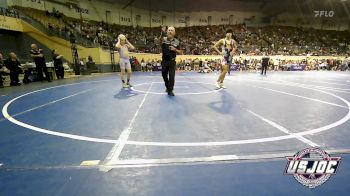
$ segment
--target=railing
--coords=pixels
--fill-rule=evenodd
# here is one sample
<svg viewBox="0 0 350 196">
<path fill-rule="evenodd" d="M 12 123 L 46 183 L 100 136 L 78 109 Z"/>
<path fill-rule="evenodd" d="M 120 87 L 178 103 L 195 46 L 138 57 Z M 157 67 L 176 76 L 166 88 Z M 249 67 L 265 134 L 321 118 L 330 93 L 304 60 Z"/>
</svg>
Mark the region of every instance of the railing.
<svg viewBox="0 0 350 196">
<path fill-rule="evenodd" d="M 27 22 L 42 32 L 48 35 L 53 36 L 53 35 L 69 41 L 73 41 L 71 40 L 74 39 L 76 43 L 81 45 L 85 47 L 96 47 L 96 45 L 95 45 L 89 41 L 79 36 L 75 35 L 73 37 L 68 34 L 67 32 L 63 31 L 59 31 L 55 29 L 50 29 L 35 19 L 29 16 L 23 12 L 19 11 L 19 17 L 23 20 Z"/>
<path fill-rule="evenodd" d="M 22 20 L 28 23 L 37 29 L 44 33 L 48 35 L 53 35 L 44 25 L 30 17 L 25 14 L 21 12 L 18 13 L 21 15 L 19 15 Z"/>
</svg>

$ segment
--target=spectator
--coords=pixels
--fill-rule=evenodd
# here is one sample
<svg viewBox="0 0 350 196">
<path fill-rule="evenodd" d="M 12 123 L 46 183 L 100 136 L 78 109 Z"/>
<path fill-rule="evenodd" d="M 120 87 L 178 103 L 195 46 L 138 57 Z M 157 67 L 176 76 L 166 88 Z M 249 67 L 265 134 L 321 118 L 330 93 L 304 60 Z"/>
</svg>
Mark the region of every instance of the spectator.
<svg viewBox="0 0 350 196">
<path fill-rule="evenodd" d="M 22 71 L 20 67 L 21 67 L 21 65 L 17 58 L 16 54 L 12 52 L 9 54 L 9 58 L 4 62 L 4 64 L 9 71 L 10 69 L 10 81 L 11 79 L 10 85 L 13 86 L 20 86 L 19 75 Z"/>
<path fill-rule="evenodd" d="M 88 62 L 86 62 L 86 66 L 89 72 L 97 72 L 98 70 L 94 61 L 93 62 L 93 58 L 90 56 L 88 56 Z"/>
<path fill-rule="evenodd" d="M 345 70 L 349 69 L 349 64 L 348 57 L 347 55 L 343 61 L 342 65 L 341 66 L 341 71 L 347 71 Z"/>
<path fill-rule="evenodd" d="M 39 81 L 43 81 L 43 71 L 45 74 L 45 76 L 48 82 L 51 82 L 51 79 L 48 72 L 46 65 L 46 63 L 43 50 L 38 48 L 36 44 L 32 44 L 31 46 L 31 50 L 30 52 L 33 59 L 35 63 L 37 72 L 37 78 Z"/>
<path fill-rule="evenodd" d="M 153 61 L 152 63 L 149 59 L 147 62 L 147 72 L 152 72 L 153 68 Z"/>
<path fill-rule="evenodd" d="M 58 51 L 54 49 L 53 51 L 52 49 L 52 56 L 54 64 L 55 71 L 57 79 L 62 79 L 64 78 L 64 74 L 63 59 L 63 55 L 60 55 L 56 52 Z"/>
<path fill-rule="evenodd" d="M 2 75 L 8 74 L 9 72 L 5 66 L 3 64 L 3 57 L 1 53 L 0 54 L 0 88 L 4 88 L 3 83 L 3 79 Z"/>
<path fill-rule="evenodd" d="M 143 58 L 141 61 L 141 69 L 143 72 L 147 71 L 146 68 L 146 63 Z"/>
<path fill-rule="evenodd" d="M 30 78 L 31 75 L 34 68 L 33 67 L 33 63 L 28 63 L 28 62 L 22 66 L 22 69 L 24 73 L 23 83 L 26 84 L 27 84 L 33 81 L 34 79 L 34 77 Z"/>
<path fill-rule="evenodd" d="M 48 23 L 48 27 L 50 31 L 51 30 L 52 32 L 53 28 L 53 27 L 51 23 Z"/>
<path fill-rule="evenodd" d="M 195 71 L 199 71 L 200 63 L 200 61 L 197 57 L 194 61 L 194 69 Z"/>
</svg>

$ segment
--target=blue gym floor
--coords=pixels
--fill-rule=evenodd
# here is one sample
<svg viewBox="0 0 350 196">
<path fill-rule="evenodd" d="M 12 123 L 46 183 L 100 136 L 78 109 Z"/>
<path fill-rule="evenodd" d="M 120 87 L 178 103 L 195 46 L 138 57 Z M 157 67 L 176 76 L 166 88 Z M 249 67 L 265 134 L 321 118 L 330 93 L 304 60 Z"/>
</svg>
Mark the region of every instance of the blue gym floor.
<svg viewBox="0 0 350 196">
<path fill-rule="evenodd" d="M 350 174 L 350 142 L 350 110 L 350 74 L 346 72 L 271 72 L 264 78 L 257 73 L 235 72 L 226 77 L 225 89 L 216 90 L 215 85 L 217 74 L 202 74 L 190 72 L 180 72 L 176 74 L 175 97 L 170 97 L 166 95 L 160 72 L 134 73 L 132 79 L 133 89 L 122 89 L 119 74 L 61 80 L 50 83 L 38 83 L 2 89 L 0 91 L 0 103 L 2 110 L 2 116 L 0 120 L 0 195 L 283 195 L 328 195 L 333 194 L 348 195 Z M 287 161 L 284 157 L 292 155 L 307 147 L 320 147 L 335 155 L 342 156 L 342 162 L 336 176 L 331 177 L 326 183 L 312 190 L 298 183 L 294 178 L 283 174 Z M 80 163 L 91 160 L 99 161 L 97 165 L 84 166 Z"/>
</svg>

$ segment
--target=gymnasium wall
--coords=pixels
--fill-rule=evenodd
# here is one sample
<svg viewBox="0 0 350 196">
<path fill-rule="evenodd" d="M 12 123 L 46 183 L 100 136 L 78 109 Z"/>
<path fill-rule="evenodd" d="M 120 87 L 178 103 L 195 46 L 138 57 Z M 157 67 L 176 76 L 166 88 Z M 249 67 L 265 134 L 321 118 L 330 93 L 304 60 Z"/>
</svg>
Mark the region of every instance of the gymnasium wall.
<svg viewBox="0 0 350 196">
<path fill-rule="evenodd" d="M 22 24 L 20 19 L 10 17 L 0 16 L 0 29 L 2 29 L 6 30 L 22 32 L 23 31 Z"/>
<path fill-rule="evenodd" d="M 7 58 L 9 53 L 11 52 L 15 52 L 20 60 L 22 62 L 31 61 L 30 52 L 30 45 L 35 42 L 38 46 L 44 50 L 47 60 L 51 60 L 51 52 L 49 48 L 34 39 L 26 34 L 21 32 L 10 31 L 6 30 L 0 30 L 0 41 L 1 45 L 0 52 L 1 53 L 3 54 L 5 58 Z"/>
<path fill-rule="evenodd" d="M 30 36 L 24 32 L 22 20 L 16 18 L 1 16 L 0 19 L 0 42 L 1 44 L 0 51 L 6 58 L 10 52 L 15 52 L 21 61 L 26 61 L 31 60 L 30 53 L 30 44 L 35 43 L 41 48 L 45 50 L 45 56 L 51 57 L 51 53 L 49 49 L 39 42 L 38 42 Z"/>
<path fill-rule="evenodd" d="M 202 12 L 198 11 L 194 12 L 182 12 L 178 10 L 175 13 L 171 12 L 154 11 L 151 4 L 151 10 L 145 9 L 141 9 L 130 6 L 124 9 L 117 3 L 112 4 L 100 1 L 80 0 L 81 1 L 73 0 L 7 0 L 9 6 L 15 5 L 43 10 L 47 10 L 51 12 L 54 7 L 68 16 L 79 19 L 81 18 L 89 20 L 101 21 L 130 26 L 157 27 L 161 25 L 173 25 L 177 27 L 208 25 L 209 21 L 208 17 L 211 16 L 211 25 L 230 24 L 237 24 L 245 22 L 251 25 L 260 25 L 265 14 L 269 14 L 270 13 L 234 11 L 220 12 Z M 325 17 L 315 18 L 313 10 L 311 8 L 309 13 L 305 13 L 298 12 L 298 9 L 293 8 L 285 11 L 272 18 L 271 24 L 275 25 L 290 26 L 297 26 L 311 27 L 319 29 L 321 28 L 331 30 L 350 30 L 350 18 L 340 18 L 336 17 L 330 18 Z M 69 8 L 66 3 L 69 2 L 73 2 L 81 9 L 77 9 L 73 7 Z M 301 24 L 299 20 L 303 21 Z"/>
<path fill-rule="evenodd" d="M 340 17 L 336 15 L 336 11 L 333 17 L 324 17 L 326 16 L 319 17 L 315 17 L 315 13 L 311 10 L 309 14 L 294 12 L 287 12 L 279 15 L 273 20 L 272 24 L 276 25 L 287 26 L 294 26 L 311 27 L 316 29 L 333 30 L 343 31 L 344 30 L 350 30 L 350 18 Z"/>
<path fill-rule="evenodd" d="M 58 53 L 63 55 L 65 59 L 69 62 L 72 62 L 72 60 L 71 45 L 69 41 L 53 36 L 49 36 L 36 29 L 27 23 L 23 21 L 23 27 L 24 33 L 25 33 L 31 37 L 37 42 L 41 43 L 45 46 L 50 50 L 57 49 Z M 93 57 L 94 60 L 99 63 L 101 62 L 101 57 L 100 53 L 102 49 L 98 48 L 86 48 L 78 45 L 78 49 L 79 59 L 86 59 L 89 55 Z"/>
<path fill-rule="evenodd" d="M 9 7 L 7 5 L 7 0 L 0 0 L 0 7 L 5 8 Z"/>
<path fill-rule="evenodd" d="M 27 59 L 27 55 L 25 54 L 25 50 L 23 50 L 23 36 L 21 32 L 17 32 L 5 30 L 0 30 L 0 40 L 1 46 L 0 53 L 2 53 L 5 59 L 6 58 L 7 58 L 9 53 L 11 52 L 15 52 L 20 59 Z"/>
<path fill-rule="evenodd" d="M 114 4 L 110 4 L 105 2 L 97 1 L 82 0 L 78 1 L 70 0 L 76 2 L 81 9 L 79 10 L 47 0 L 7 0 L 9 5 L 9 6 L 18 5 L 16 6 L 28 7 L 45 11 L 46 10 L 51 11 L 55 8 L 64 14 L 71 17 L 79 19 L 81 18 L 89 20 L 102 21 L 110 23 L 133 26 L 137 25 L 145 27 L 157 27 L 161 25 L 166 25 L 168 26 L 173 25 L 177 27 L 194 26 L 209 25 L 208 17 L 211 16 L 211 25 L 230 24 L 236 24 L 244 22 L 247 19 L 254 17 L 258 20 L 262 16 L 261 13 L 255 12 L 241 12 L 237 11 L 225 12 L 191 12 L 187 13 L 179 11 L 175 12 L 152 11 L 144 9 L 135 8 L 130 6 L 124 9 L 116 3 Z M 69 0 L 54 0 L 63 3 L 69 2 Z M 106 14 L 107 10 L 110 14 Z"/>
</svg>

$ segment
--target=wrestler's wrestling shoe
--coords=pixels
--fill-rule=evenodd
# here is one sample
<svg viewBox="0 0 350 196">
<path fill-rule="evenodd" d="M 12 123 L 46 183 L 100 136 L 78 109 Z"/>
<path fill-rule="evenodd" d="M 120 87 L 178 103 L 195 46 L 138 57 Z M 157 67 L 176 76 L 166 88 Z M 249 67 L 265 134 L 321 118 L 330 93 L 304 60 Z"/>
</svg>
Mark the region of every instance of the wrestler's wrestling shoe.
<svg viewBox="0 0 350 196">
<path fill-rule="evenodd" d="M 220 88 L 225 89 L 226 89 L 226 85 L 225 87 L 223 83 L 220 83 Z"/>
<path fill-rule="evenodd" d="M 128 87 L 133 87 L 133 86 L 129 81 L 127 84 Z"/>
<path fill-rule="evenodd" d="M 220 89 L 221 87 L 221 83 L 217 82 L 215 85 L 216 89 Z"/>
<path fill-rule="evenodd" d="M 175 96 L 175 94 L 171 91 L 169 91 L 168 94 L 168 96 Z"/>
<path fill-rule="evenodd" d="M 122 87 L 124 88 L 128 88 L 129 86 L 127 85 L 129 84 L 123 83 Z"/>
</svg>

